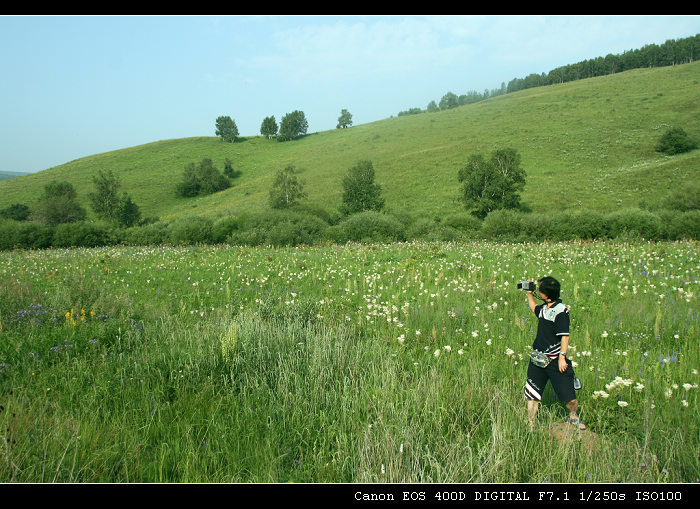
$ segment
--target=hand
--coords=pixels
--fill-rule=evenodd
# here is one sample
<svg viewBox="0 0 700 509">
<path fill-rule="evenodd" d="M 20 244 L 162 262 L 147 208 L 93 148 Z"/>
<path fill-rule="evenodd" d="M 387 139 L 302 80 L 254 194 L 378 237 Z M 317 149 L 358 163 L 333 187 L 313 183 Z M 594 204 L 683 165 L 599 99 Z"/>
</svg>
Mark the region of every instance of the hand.
<svg viewBox="0 0 700 509">
<path fill-rule="evenodd" d="M 562 374 L 563 373 L 568 369 L 568 364 L 566 360 L 565 356 L 561 355 L 558 358 L 558 364 L 559 370 Z"/>
</svg>

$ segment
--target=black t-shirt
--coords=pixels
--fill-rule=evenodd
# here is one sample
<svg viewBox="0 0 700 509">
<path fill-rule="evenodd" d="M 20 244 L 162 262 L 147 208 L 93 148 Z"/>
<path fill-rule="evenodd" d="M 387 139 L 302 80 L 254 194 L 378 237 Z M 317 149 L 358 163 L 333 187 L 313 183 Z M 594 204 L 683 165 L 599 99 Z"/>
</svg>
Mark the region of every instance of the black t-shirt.
<svg viewBox="0 0 700 509">
<path fill-rule="evenodd" d="M 559 355 L 561 348 L 561 337 L 569 335 L 569 312 L 567 307 L 558 299 L 551 307 L 547 308 L 546 304 L 537 305 L 533 311 L 539 320 L 536 338 L 533 344 L 533 348 L 545 353 L 548 357 L 555 358 Z"/>
</svg>

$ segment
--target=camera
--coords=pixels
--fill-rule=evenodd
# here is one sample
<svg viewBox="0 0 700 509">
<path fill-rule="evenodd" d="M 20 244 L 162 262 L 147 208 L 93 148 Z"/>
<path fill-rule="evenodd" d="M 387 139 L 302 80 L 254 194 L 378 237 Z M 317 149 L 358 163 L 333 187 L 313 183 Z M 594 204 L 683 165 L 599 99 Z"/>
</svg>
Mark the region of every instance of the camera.
<svg viewBox="0 0 700 509">
<path fill-rule="evenodd" d="M 520 281 L 517 285 L 517 289 L 521 290 L 530 291 L 534 291 L 536 290 L 536 286 L 535 282 L 529 281 Z"/>
</svg>

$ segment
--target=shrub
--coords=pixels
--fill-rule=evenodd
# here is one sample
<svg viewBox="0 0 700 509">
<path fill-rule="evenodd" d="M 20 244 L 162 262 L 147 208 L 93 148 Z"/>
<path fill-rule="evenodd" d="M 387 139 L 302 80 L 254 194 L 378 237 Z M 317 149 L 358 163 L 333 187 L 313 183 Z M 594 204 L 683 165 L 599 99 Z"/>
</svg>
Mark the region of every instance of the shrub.
<svg viewBox="0 0 700 509">
<path fill-rule="evenodd" d="M 663 219 L 668 219 L 668 224 L 665 220 L 663 224 L 667 225 L 667 238 L 670 240 L 678 240 L 689 239 L 700 240 L 700 210 L 694 210 L 686 212 L 673 214 L 673 217 L 667 217 Z"/>
<path fill-rule="evenodd" d="M 20 222 L 13 220 L 4 220 L 0 222 L 0 250 L 9 250 L 14 248 L 33 249 L 41 249 L 50 247 L 53 239 L 53 228 L 35 223 L 27 222 L 24 221 Z"/>
<path fill-rule="evenodd" d="M 293 246 L 304 244 L 309 245 L 322 240 L 324 231 L 328 228 L 329 224 L 319 217 L 313 214 L 294 209 L 273 209 L 241 217 L 238 228 L 232 231 L 228 239 L 229 244 L 240 245 L 260 245 Z"/>
<path fill-rule="evenodd" d="M 670 129 L 663 134 L 655 147 L 656 151 L 664 153 L 668 155 L 673 155 L 690 151 L 698 148 L 698 144 L 697 141 L 691 138 L 684 129 L 677 127 Z"/>
<path fill-rule="evenodd" d="M 96 247 L 114 244 L 116 239 L 114 233 L 108 225 L 101 223 L 96 223 L 84 221 L 85 222 L 63 223 L 56 226 L 53 238 L 53 245 L 56 247 Z"/>
<path fill-rule="evenodd" d="M 232 233 L 240 228 L 241 220 L 240 216 L 226 216 L 214 221 L 212 228 L 212 241 L 217 244 L 226 242 L 228 238 Z"/>
<path fill-rule="evenodd" d="M 175 221 L 168 227 L 169 239 L 173 245 L 186 245 L 207 244 L 212 242 L 213 220 L 197 216 L 189 216 Z"/>
<path fill-rule="evenodd" d="M 389 242 L 402 241 L 406 240 L 406 230 L 403 224 L 395 218 L 389 215 L 373 211 L 367 211 L 349 216 L 329 232 L 329 239 L 341 243 L 350 241 L 359 242 Z"/>
<path fill-rule="evenodd" d="M 158 221 L 153 223 L 141 226 L 129 228 L 123 231 L 122 240 L 124 244 L 137 246 L 154 245 L 160 245 L 169 243 L 170 237 L 168 230 L 168 224 L 164 222 Z"/>
<path fill-rule="evenodd" d="M 477 237 L 482 227 L 483 222 L 473 215 L 465 212 L 447 216 L 442 222 L 442 226 L 453 228 L 463 233 L 472 238 Z"/>
<path fill-rule="evenodd" d="M 523 227 L 523 214 L 513 210 L 501 209 L 489 213 L 483 221 L 482 229 L 482 233 L 486 238 L 495 240 L 497 239 L 520 240 Z"/>
<path fill-rule="evenodd" d="M 609 214 L 606 218 L 610 229 L 610 233 L 613 238 L 630 236 L 635 237 L 640 237 L 649 240 L 657 240 L 661 238 L 662 230 L 660 218 L 651 212 L 638 209 L 625 209 Z"/>
<path fill-rule="evenodd" d="M 605 215 L 596 211 L 572 212 L 563 212 L 560 216 L 562 230 L 561 233 L 562 237 L 569 239 L 603 239 L 609 237 L 609 229 L 607 224 Z"/>
</svg>

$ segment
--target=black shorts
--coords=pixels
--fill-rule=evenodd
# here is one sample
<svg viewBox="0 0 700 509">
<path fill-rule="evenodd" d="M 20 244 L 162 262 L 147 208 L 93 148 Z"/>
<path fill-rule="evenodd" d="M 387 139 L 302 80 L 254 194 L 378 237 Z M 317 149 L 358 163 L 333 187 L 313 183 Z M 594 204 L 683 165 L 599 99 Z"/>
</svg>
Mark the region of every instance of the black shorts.
<svg viewBox="0 0 700 509">
<path fill-rule="evenodd" d="M 576 393 L 574 387 L 574 372 L 570 359 L 566 359 L 568 365 L 567 370 L 563 373 L 559 372 L 558 359 L 553 360 L 544 368 L 537 367 L 530 361 L 528 365 L 527 376 L 527 381 L 525 387 L 525 396 L 527 400 L 541 401 L 542 397 L 547 381 L 551 381 L 553 389 L 560 400 L 567 402 L 576 399 Z"/>
</svg>

